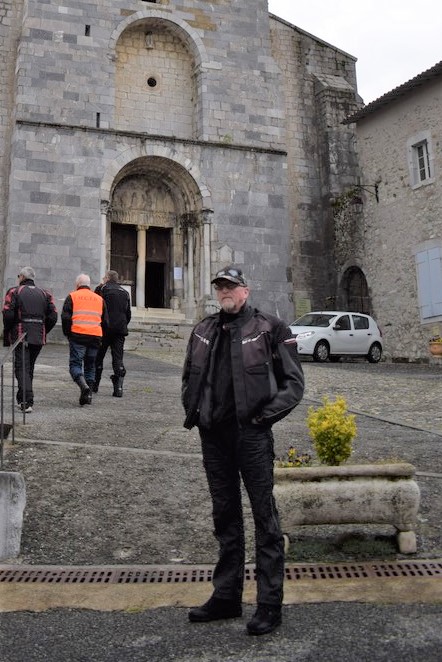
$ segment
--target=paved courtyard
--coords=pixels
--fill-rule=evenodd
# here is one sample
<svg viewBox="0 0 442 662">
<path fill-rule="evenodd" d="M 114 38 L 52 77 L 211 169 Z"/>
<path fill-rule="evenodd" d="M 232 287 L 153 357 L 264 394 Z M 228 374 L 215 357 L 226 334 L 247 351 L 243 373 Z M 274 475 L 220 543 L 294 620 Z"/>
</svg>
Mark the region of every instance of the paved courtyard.
<svg viewBox="0 0 442 662">
<path fill-rule="evenodd" d="M 5 469 L 22 471 L 26 481 L 27 499 L 21 553 L 14 567 L 70 566 L 213 566 L 217 554 L 197 433 L 182 428 L 183 415 L 179 398 L 183 349 L 158 345 L 125 355 L 128 372 L 123 400 L 111 398 L 110 361 L 106 364 L 102 384 L 91 407 L 78 407 L 78 389 L 69 378 L 67 345 L 50 344 L 43 350 L 35 372 L 35 411 L 17 426 L 15 444 L 9 440 L 5 452 Z M 287 585 L 284 623 L 279 632 L 259 643 L 244 637 L 244 619 L 194 629 L 187 624 L 187 607 L 206 598 L 211 585 L 156 587 L 78 587 L 76 594 L 71 587 L 0 585 L 0 647 L 13 637 L 22 645 L 9 651 L 4 662 L 30 660 L 163 660 L 200 661 L 329 660 L 438 660 L 442 640 L 436 621 L 442 616 L 442 579 L 418 579 L 406 581 L 350 582 L 338 589 L 336 582 L 318 584 L 316 593 Z M 308 406 L 318 404 L 324 396 L 343 395 L 357 416 L 358 431 L 353 459 L 363 461 L 401 459 L 414 463 L 421 494 L 416 555 L 399 555 L 393 530 L 383 527 L 302 527 L 292 538 L 287 563 L 322 563 L 409 562 L 442 559 L 442 459 L 442 410 L 433 406 L 442 396 L 442 367 L 436 366 L 351 363 L 321 365 L 305 362 L 306 392 L 302 404 L 274 428 L 276 455 L 282 455 L 292 443 L 302 451 L 312 452 L 305 422 Z M 248 562 L 253 563 L 253 529 L 246 501 Z M 248 585 L 245 600 L 245 619 L 251 612 L 254 599 L 253 585 Z M 25 655 L 36 640 L 33 658 Z"/>
</svg>

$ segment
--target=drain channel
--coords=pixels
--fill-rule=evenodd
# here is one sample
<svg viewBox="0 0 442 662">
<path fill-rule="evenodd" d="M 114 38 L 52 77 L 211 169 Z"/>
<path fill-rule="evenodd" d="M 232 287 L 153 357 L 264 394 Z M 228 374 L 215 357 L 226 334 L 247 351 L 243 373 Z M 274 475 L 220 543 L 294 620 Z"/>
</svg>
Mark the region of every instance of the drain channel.
<svg viewBox="0 0 442 662">
<path fill-rule="evenodd" d="M 153 584 L 190 583 L 211 582 L 213 570 L 212 566 L 92 566 L 86 567 L 72 566 L 68 567 L 50 566 L 0 566 L 0 583 L 15 583 L 30 584 L 35 583 L 58 584 Z M 289 581 L 380 578 L 419 577 L 442 577 L 442 561 L 416 561 L 415 562 L 320 564 L 285 565 L 285 579 Z M 249 564 L 245 569 L 245 581 L 255 581 L 255 566 Z"/>
</svg>

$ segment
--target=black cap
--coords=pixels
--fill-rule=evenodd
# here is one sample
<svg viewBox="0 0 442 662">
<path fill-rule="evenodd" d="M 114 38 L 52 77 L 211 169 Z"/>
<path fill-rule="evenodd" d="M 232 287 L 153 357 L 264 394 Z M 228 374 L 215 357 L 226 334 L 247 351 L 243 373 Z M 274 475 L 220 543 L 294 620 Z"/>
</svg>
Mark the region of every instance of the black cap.
<svg viewBox="0 0 442 662">
<path fill-rule="evenodd" d="M 226 280 L 241 286 L 245 287 L 247 286 L 247 282 L 243 274 L 242 270 L 234 265 L 230 265 L 217 272 L 215 276 L 211 282 L 213 284 L 219 281 Z"/>
</svg>

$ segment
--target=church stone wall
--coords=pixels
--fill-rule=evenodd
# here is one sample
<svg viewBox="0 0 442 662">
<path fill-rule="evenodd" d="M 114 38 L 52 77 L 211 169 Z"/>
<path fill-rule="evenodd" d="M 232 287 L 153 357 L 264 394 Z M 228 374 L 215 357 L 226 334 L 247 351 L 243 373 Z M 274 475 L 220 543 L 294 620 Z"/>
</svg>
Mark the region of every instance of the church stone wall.
<svg viewBox="0 0 442 662">
<path fill-rule="evenodd" d="M 99 280 L 100 238 L 100 184 L 110 163 L 126 150 L 141 159 L 163 147 L 165 152 L 171 151 L 167 140 L 134 140 L 133 136 L 120 135 L 117 146 L 111 133 L 97 134 L 94 130 L 79 132 L 58 127 L 38 127 L 22 124 L 16 132 L 12 197 L 10 240 L 10 262 L 16 265 L 29 261 L 35 267 L 41 281 L 51 285 L 57 298 L 61 300 L 72 287 L 75 276 L 82 271 L 89 273 L 96 284 Z M 204 178 L 209 187 L 214 208 L 212 235 L 212 260 L 215 269 L 224 264 L 222 257 L 227 253 L 244 264 L 253 285 L 255 302 L 259 302 L 270 312 L 278 312 L 284 317 L 290 314 L 287 305 L 289 288 L 284 265 L 288 263 L 290 230 L 285 209 L 286 185 L 285 157 L 263 151 L 252 152 L 228 146 L 220 148 L 176 141 L 173 146 L 173 153 L 180 162 L 203 164 Z M 11 270 L 8 286 L 13 284 L 15 273 Z"/>
<path fill-rule="evenodd" d="M 11 132 L 11 185 L 8 210 L 5 287 L 15 281 L 16 267 L 24 262 L 33 263 L 41 280 L 63 299 L 78 271 L 88 271 L 96 282 L 100 277 L 100 231 L 102 202 L 110 202 L 112 184 L 102 187 L 114 163 L 131 168 L 125 157 L 144 160 L 160 148 L 191 172 L 196 169 L 213 205 L 211 232 L 212 269 L 224 265 L 229 257 L 244 264 L 253 284 L 254 300 L 268 310 L 289 319 L 305 305 L 318 306 L 333 288 L 333 255 L 330 246 L 330 188 L 342 185 L 335 158 L 346 166 L 346 129 L 334 128 L 354 101 L 354 59 L 281 21 L 269 17 L 267 1 L 240 2 L 234 0 L 162 2 L 152 3 L 135 0 L 64 0 L 63 4 L 27 0 L 24 22 L 13 16 L 18 54 L 15 85 L 15 123 L 7 119 L 7 130 Z M 158 88 L 150 94 L 146 87 L 149 74 L 158 75 Z M 149 30 L 153 33 L 155 54 L 143 40 Z M 0 47 L 12 72 L 8 42 Z M 293 281 L 297 292 L 292 302 Z"/>
<path fill-rule="evenodd" d="M 18 77 L 17 111 L 19 116 L 38 121 L 96 126 L 98 112 L 101 127 L 115 127 L 115 80 L 117 65 L 117 53 L 113 41 L 114 33 L 125 20 L 129 29 L 131 19 L 137 25 L 151 17 L 153 27 L 161 20 L 170 21 L 168 31 L 183 35 L 186 26 L 196 51 L 200 43 L 207 61 L 196 62 L 194 74 L 198 80 L 197 94 L 201 95 L 204 109 L 205 139 L 272 147 L 283 146 L 284 119 L 278 101 L 279 77 L 269 51 L 267 2 L 261 0 L 250 3 L 226 2 L 208 3 L 201 0 L 169 4 L 144 3 L 138 0 L 85 2 L 69 0 L 60 5 L 28 0 L 28 9 L 20 51 Z M 139 51 L 123 37 L 124 58 L 130 53 L 134 57 Z M 179 55 L 175 44 L 172 54 L 172 64 L 183 66 L 184 54 Z M 146 85 L 144 73 L 138 66 L 132 75 L 139 75 L 140 84 Z M 140 130 L 138 117 L 135 124 L 127 129 Z M 180 103 L 178 86 L 175 101 Z M 187 119 L 184 128 L 188 133 Z"/>
<path fill-rule="evenodd" d="M 21 20 L 24 3 L 20 0 L 3 0 L 0 4 L 0 253 L 3 258 L 5 253 L 6 233 L 5 229 L 7 209 L 10 159 L 10 146 L 15 95 L 14 76 L 18 39 L 21 29 Z M 2 279 L 4 267 L 4 258 L 0 259 L 0 283 Z"/>
<path fill-rule="evenodd" d="M 326 301 L 335 296 L 337 288 L 333 221 L 331 199 L 355 180 L 358 172 L 353 140 L 353 131 L 341 124 L 342 120 L 357 108 L 360 102 L 356 92 L 355 58 L 277 18 L 271 21 L 272 52 L 282 73 L 287 123 L 288 172 L 289 178 L 289 212 L 292 229 L 292 274 L 294 286 L 294 316 L 298 316 L 307 310 L 326 307 Z"/>
</svg>

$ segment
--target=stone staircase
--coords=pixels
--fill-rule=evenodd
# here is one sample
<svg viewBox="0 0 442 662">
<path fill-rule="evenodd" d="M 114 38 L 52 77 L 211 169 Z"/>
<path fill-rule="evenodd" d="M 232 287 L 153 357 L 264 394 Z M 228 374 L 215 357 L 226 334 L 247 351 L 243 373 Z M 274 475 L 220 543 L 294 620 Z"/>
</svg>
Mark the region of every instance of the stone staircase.
<svg viewBox="0 0 442 662">
<path fill-rule="evenodd" d="M 168 309 L 150 308 L 146 309 L 132 307 L 132 320 L 129 325 L 129 334 L 125 343 L 125 349 L 130 351 L 142 348 L 171 348 L 184 351 L 194 323 L 186 322 L 184 313 Z M 48 342 L 67 343 L 67 339 L 63 336 L 60 320 L 48 336 Z"/>
<path fill-rule="evenodd" d="M 170 347 L 176 349 L 185 349 L 189 337 L 194 323 L 186 322 L 184 313 L 178 312 L 171 309 L 155 308 L 132 308 L 132 317 L 129 327 L 129 334 L 126 340 L 125 348 L 129 350 L 133 350 L 155 346 L 163 347 Z"/>
</svg>

